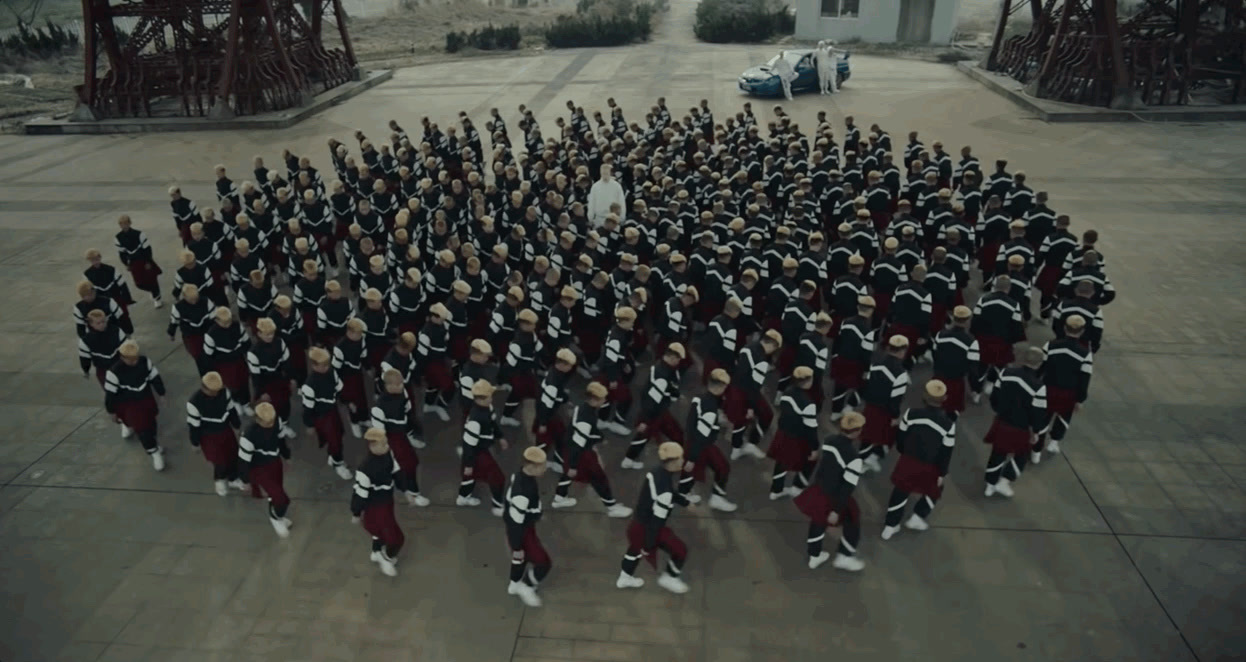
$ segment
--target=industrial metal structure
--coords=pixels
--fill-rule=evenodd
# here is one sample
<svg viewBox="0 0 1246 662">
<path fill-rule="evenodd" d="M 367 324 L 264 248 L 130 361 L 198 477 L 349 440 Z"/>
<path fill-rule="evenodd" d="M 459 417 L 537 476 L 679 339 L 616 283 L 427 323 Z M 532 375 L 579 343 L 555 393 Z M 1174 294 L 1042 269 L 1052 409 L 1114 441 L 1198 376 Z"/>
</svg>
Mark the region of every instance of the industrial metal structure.
<svg viewBox="0 0 1246 662">
<path fill-rule="evenodd" d="M 297 107 L 314 95 L 358 78 L 358 70 L 340 0 L 258 0 L 82 0 L 84 16 L 85 81 L 78 89 L 80 107 L 96 118 L 123 117 L 150 117 L 158 115 L 226 117 L 257 114 Z M 340 32 L 340 47 L 327 48 L 322 41 L 322 28 L 331 20 Z M 137 21 L 128 33 L 116 26 L 117 19 Z M 107 64 L 107 70 L 101 74 L 99 64 Z"/>
<path fill-rule="evenodd" d="M 1005 74 L 1027 85 L 1027 92 L 1037 97 L 1059 101 L 1116 108 L 1136 108 L 1151 105 L 1189 104 L 1192 91 L 1212 84 L 1225 91 L 1226 101 L 1240 103 L 1246 92 L 1246 11 L 1241 0 L 1145 0 L 1121 13 L 1117 0 L 1028 0 L 1005 0 L 985 69 Z M 1028 33 L 1007 37 L 1009 20 L 1019 11 L 1028 8 L 1032 24 Z"/>
</svg>

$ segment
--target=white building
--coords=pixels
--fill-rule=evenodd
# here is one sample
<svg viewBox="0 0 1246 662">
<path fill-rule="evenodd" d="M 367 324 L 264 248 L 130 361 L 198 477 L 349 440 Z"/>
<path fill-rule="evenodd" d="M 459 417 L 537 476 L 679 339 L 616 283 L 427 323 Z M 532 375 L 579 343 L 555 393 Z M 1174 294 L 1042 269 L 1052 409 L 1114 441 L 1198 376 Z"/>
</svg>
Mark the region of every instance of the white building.
<svg viewBox="0 0 1246 662">
<path fill-rule="evenodd" d="M 960 0 L 795 0 L 796 14 L 795 38 L 806 40 L 832 39 L 839 41 L 858 39 L 865 42 L 880 43 L 894 42 L 943 44 L 951 41 L 955 29 Z"/>
</svg>

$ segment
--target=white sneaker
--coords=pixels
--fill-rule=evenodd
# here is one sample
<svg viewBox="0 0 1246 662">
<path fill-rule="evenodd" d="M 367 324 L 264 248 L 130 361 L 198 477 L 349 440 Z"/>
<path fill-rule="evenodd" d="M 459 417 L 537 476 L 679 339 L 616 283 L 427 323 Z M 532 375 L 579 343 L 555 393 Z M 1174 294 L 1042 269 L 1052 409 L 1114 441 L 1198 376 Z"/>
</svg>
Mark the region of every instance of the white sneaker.
<svg viewBox="0 0 1246 662">
<path fill-rule="evenodd" d="M 392 577 L 396 577 L 398 573 L 396 566 L 393 560 L 388 558 L 382 551 L 378 562 L 381 572 L 387 576 Z"/>
<path fill-rule="evenodd" d="M 438 417 L 441 421 L 446 422 L 450 421 L 450 417 L 447 410 L 443 407 L 439 405 L 436 405 L 431 408 L 432 413 Z"/>
<path fill-rule="evenodd" d="M 157 451 L 150 454 L 154 470 L 159 472 L 164 470 L 165 466 L 164 454 L 163 449 L 157 449 Z"/>
<path fill-rule="evenodd" d="M 863 463 L 867 472 L 880 473 L 882 470 L 881 462 L 876 455 L 870 455 L 863 460 Z"/>
<path fill-rule="evenodd" d="M 217 494 L 222 497 L 226 496 L 228 492 L 226 481 L 222 480 L 214 480 L 214 489 Z"/>
<path fill-rule="evenodd" d="M 418 449 L 424 449 L 428 446 L 423 439 L 419 437 L 408 437 L 409 440 L 413 448 Z M 456 450 L 459 450 L 461 455 L 461 448 Z"/>
<path fill-rule="evenodd" d="M 994 496 L 997 492 L 997 486 L 987 483 L 985 487 L 984 496 L 989 497 Z"/>
<path fill-rule="evenodd" d="M 794 498 L 798 497 L 802 492 L 803 488 L 793 485 L 788 487 L 785 491 L 788 497 Z"/>
<path fill-rule="evenodd" d="M 465 507 L 472 507 L 480 505 L 481 502 L 479 498 L 472 496 L 458 496 L 456 499 L 456 506 Z"/>
<path fill-rule="evenodd" d="M 686 497 L 689 503 L 693 505 L 698 504 L 702 501 L 702 496 L 689 492 Z"/>
<path fill-rule="evenodd" d="M 630 575 L 622 571 L 616 581 L 616 587 L 620 589 L 635 588 L 639 588 L 643 586 L 645 581 L 641 578 Z"/>
<path fill-rule="evenodd" d="M 535 577 L 535 572 L 533 566 L 529 565 L 526 571 L 527 584 L 535 591 L 539 591 L 539 581 Z"/>
<path fill-rule="evenodd" d="M 825 563 L 830 559 L 830 553 L 823 551 L 819 555 L 810 557 L 808 559 L 808 565 L 809 569 L 816 569 Z"/>
<path fill-rule="evenodd" d="M 328 465 L 331 466 L 339 477 L 344 480 L 351 480 L 354 476 L 353 472 L 347 467 L 345 463 L 337 463 L 330 457 L 328 460 Z"/>
<path fill-rule="evenodd" d="M 745 455 L 745 451 L 741 448 L 733 448 L 730 454 L 730 460 L 734 462 L 735 461 L 741 458 Z"/>
<path fill-rule="evenodd" d="M 282 425 L 281 431 L 278 435 L 287 439 L 292 439 L 296 437 L 296 435 L 292 428 L 288 425 Z"/>
<path fill-rule="evenodd" d="M 546 465 L 548 470 L 559 474 L 563 473 L 563 467 L 561 463 L 556 462 L 552 460 L 547 460 Z"/>
<path fill-rule="evenodd" d="M 929 529 L 928 523 L 922 518 L 913 513 L 905 522 L 904 526 L 909 529 L 917 531 L 925 531 Z"/>
<path fill-rule="evenodd" d="M 833 423 L 837 422 L 843 417 L 843 412 L 833 412 L 830 417 L 830 421 Z"/>
<path fill-rule="evenodd" d="M 636 470 L 642 470 L 645 466 L 643 462 L 625 457 L 621 462 L 621 466 L 623 469 Z"/>
<path fill-rule="evenodd" d="M 133 435 L 133 430 L 124 424 L 120 424 L 121 438 L 124 439 L 130 439 Z"/>
<path fill-rule="evenodd" d="M 357 423 L 351 423 L 350 428 L 353 436 L 362 440 L 364 432 L 361 425 Z"/>
<path fill-rule="evenodd" d="M 1000 479 L 996 486 L 996 492 L 1005 497 L 1010 498 L 1014 496 L 1014 492 L 1011 486 L 1011 481 L 1005 478 L 1000 478 Z"/>
<path fill-rule="evenodd" d="M 971 399 L 974 404 L 979 404 L 981 400 L 981 393 L 975 392 L 971 394 Z"/>
<path fill-rule="evenodd" d="M 500 424 L 504 426 L 516 427 L 520 427 L 521 423 L 517 418 L 504 416 L 500 418 Z"/>
<path fill-rule="evenodd" d="M 495 517 L 502 517 L 504 511 L 502 507 L 491 507 L 491 514 Z"/>
<path fill-rule="evenodd" d="M 710 497 L 709 506 L 712 509 L 724 512 L 735 512 L 739 507 L 734 503 L 719 495 L 715 494 Z"/>
<path fill-rule="evenodd" d="M 900 526 L 884 526 L 884 527 L 881 533 L 881 538 L 884 540 L 889 540 L 900 531 Z"/>
<path fill-rule="evenodd" d="M 283 520 L 270 518 L 270 523 L 277 535 L 281 538 L 287 538 L 289 535 L 289 528 Z"/>
<path fill-rule="evenodd" d="M 577 499 L 570 497 L 564 497 L 559 495 L 555 495 L 550 505 L 552 508 L 557 509 L 574 507 L 577 503 Z"/>
<path fill-rule="evenodd" d="M 153 309 L 160 309 L 163 307 L 163 303 L 162 299 L 158 298 L 153 300 Z"/>
<path fill-rule="evenodd" d="M 837 554 L 832 564 L 835 568 L 851 572 L 857 572 L 862 570 L 865 566 L 864 562 L 854 556 L 849 556 L 842 554 Z"/>
<path fill-rule="evenodd" d="M 515 582 L 511 581 L 508 587 L 508 595 L 517 596 L 527 607 L 540 607 L 542 603 L 541 600 L 532 587 L 522 582 Z"/>
<path fill-rule="evenodd" d="M 249 486 L 246 483 L 239 479 L 236 479 L 228 482 L 229 487 L 243 491 L 247 490 Z"/>
<path fill-rule="evenodd" d="M 746 454 L 758 459 L 766 459 L 766 454 L 756 444 L 750 443 L 745 443 L 741 450 Z"/>
<path fill-rule="evenodd" d="M 372 551 L 370 557 L 370 562 L 376 563 L 381 560 L 381 551 Z"/>
<path fill-rule="evenodd" d="M 631 434 L 631 430 L 622 424 L 615 421 L 609 421 L 599 424 L 602 428 L 617 435 L 621 435 L 623 436 Z"/>
<path fill-rule="evenodd" d="M 293 523 L 291 519 L 287 517 L 282 517 L 281 520 L 282 522 L 288 529 L 293 527 Z"/>
<path fill-rule="evenodd" d="M 249 417 L 253 417 L 255 413 L 254 409 L 251 405 L 247 404 L 243 406 L 243 413 Z"/>
<path fill-rule="evenodd" d="M 658 579 L 657 583 L 661 587 L 675 594 L 684 594 L 689 591 L 689 587 L 681 578 L 673 576 L 664 572 Z"/>
<path fill-rule="evenodd" d="M 1047 443 L 1045 448 L 1046 452 L 1054 454 L 1060 454 L 1061 450 L 1060 449 L 1059 442 L 1051 438 Z"/>
<path fill-rule="evenodd" d="M 988 382 L 983 385 L 983 393 L 988 396 L 992 394 L 994 388 L 994 384 L 992 382 Z"/>
<path fill-rule="evenodd" d="M 776 501 L 791 496 L 788 489 L 784 489 L 779 492 L 769 492 L 769 499 L 772 501 Z"/>
<path fill-rule="evenodd" d="M 419 507 L 426 507 L 430 505 L 430 501 L 427 497 L 415 492 L 407 492 L 406 495 L 408 505 Z"/>
<path fill-rule="evenodd" d="M 628 518 L 632 513 L 632 508 L 617 503 L 607 508 L 606 513 L 609 518 Z"/>
<path fill-rule="evenodd" d="M 1030 462 L 1036 465 L 1041 463 L 1042 457 L 1042 453 L 1038 451 L 1031 451 L 1030 456 Z"/>
</svg>

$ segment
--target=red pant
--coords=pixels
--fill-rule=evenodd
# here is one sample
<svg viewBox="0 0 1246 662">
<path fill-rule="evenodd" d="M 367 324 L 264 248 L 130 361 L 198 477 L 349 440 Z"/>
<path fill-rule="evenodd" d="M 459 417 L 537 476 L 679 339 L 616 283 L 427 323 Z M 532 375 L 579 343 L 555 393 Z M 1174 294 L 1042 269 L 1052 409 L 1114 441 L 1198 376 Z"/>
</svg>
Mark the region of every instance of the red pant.
<svg viewBox="0 0 1246 662">
<path fill-rule="evenodd" d="M 525 561 L 535 566 L 548 566 L 552 564 L 551 558 L 537 535 L 534 526 L 527 526 L 524 532 L 521 543 L 518 548 L 512 546 L 512 552 L 523 552 Z"/>
<path fill-rule="evenodd" d="M 326 449 L 330 457 L 340 457 L 342 452 L 344 427 L 340 415 L 335 406 L 335 408 L 314 420 L 313 425 L 318 438 L 319 446 Z"/>
<path fill-rule="evenodd" d="M 564 473 L 571 469 L 577 470 L 573 480 L 580 483 L 591 483 L 595 481 L 599 482 L 608 480 L 601 466 L 599 456 L 595 450 L 590 449 L 580 453 L 576 466 L 571 466 L 568 453 L 562 453 L 564 460 Z"/>
<path fill-rule="evenodd" d="M 649 420 L 642 421 L 646 426 L 645 435 L 648 440 L 656 442 L 662 437 L 682 445 L 684 441 L 683 430 L 668 410 Z"/>
<path fill-rule="evenodd" d="M 238 451 L 237 440 L 234 431 L 226 426 L 223 430 L 215 433 L 203 435 L 200 440 L 200 447 L 205 459 L 215 466 L 227 466 L 236 460 Z"/>
<path fill-rule="evenodd" d="M 464 471 L 462 477 L 464 481 L 473 479 L 485 483 L 490 486 L 499 488 L 505 485 L 505 477 L 489 450 L 476 454 L 474 467 L 463 466 Z M 467 468 L 472 468 L 472 475 L 468 476 L 465 472 Z"/>
</svg>

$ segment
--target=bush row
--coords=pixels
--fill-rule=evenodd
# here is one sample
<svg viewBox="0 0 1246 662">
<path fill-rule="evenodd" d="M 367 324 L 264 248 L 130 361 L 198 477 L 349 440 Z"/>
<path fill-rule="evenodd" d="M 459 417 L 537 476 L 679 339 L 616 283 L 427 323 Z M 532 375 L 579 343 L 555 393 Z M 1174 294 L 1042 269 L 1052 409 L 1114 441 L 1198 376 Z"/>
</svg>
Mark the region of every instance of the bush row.
<svg viewBox="0 0 1246 662">
<path fill-rule="evenodd" d="M 716 43 L 765 41 L 775 37 L 793 34 L 795 27 L 795 17 L 781 0 L 701 0 L 695 13 L 694 33 L 700 40 Z"/>
<path fill-rule="evenodd" d="M 638 2 L 634 0 L 579 0 L 576 14 L 559 16 L 545 31 L 546 45 L 556 48 L 615 46 L 648 40 L 651 36 L 653 17 L 665 2 Z"/>
<path fill-rule="evenodd" d="M 453 54 L 464 48 L 473 48 L 481 50 L 516 50 L 520 48 L 521 36 L 518 25 L 498 27 L 489 25 L 484 28 L 470 32 L 449 32 L 446 36 L 446 51 Z"/>
</svg>

